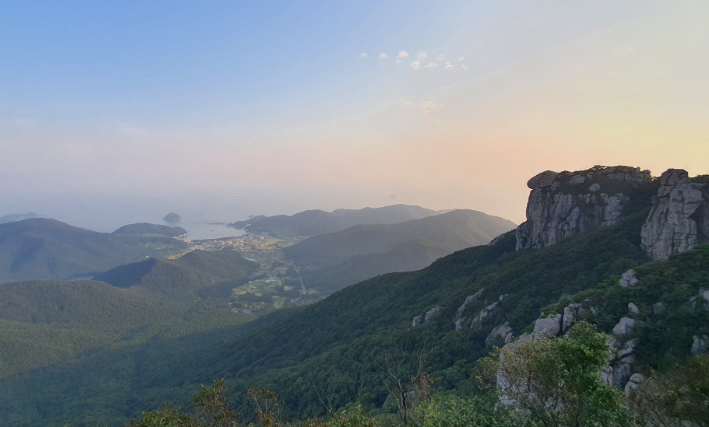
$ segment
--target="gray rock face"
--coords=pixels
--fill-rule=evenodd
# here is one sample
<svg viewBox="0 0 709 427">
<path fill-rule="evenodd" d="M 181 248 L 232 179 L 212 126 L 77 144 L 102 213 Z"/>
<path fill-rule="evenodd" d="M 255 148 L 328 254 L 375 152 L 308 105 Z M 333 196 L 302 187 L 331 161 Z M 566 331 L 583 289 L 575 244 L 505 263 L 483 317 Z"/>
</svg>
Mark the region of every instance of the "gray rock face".
<svg viewBox="0 0 709 427">
<path fill-rule="evenodd" d="M 618 363 L 613 366 L 612 369 L 613 374 L 612 379 L 612 385 L 616 387 L 620 387 L 627 383 L 631 376 L 632 368 L 634 361 L 633 359 L 632 363 Z"/>
<path fill-rule="evenodd" d="M 430 310 L 425 314 L 424 323 L 427 323 L 431 321 L 436 317 L 438 317 L 441 313 L 441 307 L 437 306 Z"/>
<path fill-rule="evenodd" d="M 546 318 L 539 319 L 535 321 L 534 332 L 534 336 L 541 336 L 549 338 L 553 338 L 559 335 L 561 331 L 561 327 L 562 315 L 558 314 L 554 315 L 550 315 Z"/>
<path fill-rule="evenodd" d="M 633 333 L 635 325 L 635 320 L 627 317 L 622 317 L 619 322 L 613 329 L 613 335 L 620 337 L 631 335 Z"/>
<path fill-rule="evenodd" d="M 629 396 L 631 392 L 637 389 L 639 385 L 643 380 L 644 379 L 642 375 L 638 373 L 634 373 L 629 379 L 625 387 L 624 392 L 626 396 Z"/>
<path fill-rule="evenodd" d="M 532 178 L 527 184 L 531 190 L 527 208 L 527 221 L 520 225 L 516 231 L 517 243 L 517 250 L 542 248 L 553 244 L 567 237 L 617 223 L 622 217 L 623 206 L 631 199 L 621 192 L 652 181 L 649 171 L 642 171 L 638 168 L 619 166 L 615 167 L 598 167 L 585 171 L 556 173 L 551 171 L 544 172 Z M 614 188 L 613 194 L 599 193 L 600 189 L 610 182 L 614 185 L 607 185 Z"/>
<path fill-rule="evenodd" d="M 433 320 L 437 317 L 441 315 L 441 307 L 437 306 L 426 312 L 425 315 L 421 315 L 414 317 L 412 323 L 412 327 L 416 327 L 429 322 Z"/>
<path fill-rule="evenodd" d="M 506 344 L 511 342 L 513 338 L 513 330 L 506 321 L 505 323 L 494 327 L 486 339 L 486 345 L 489 345 L 491 341 L 498 337 L 502 339 Z"/>
<path fill-rule="evenodd" d="M 629 308 L 630 313 L 637 314 L 639 314 L 639 309 L 634 303 L 630 302 L 628 305 L 628 310 Z"/>
<path fill-rule="evenodd" d="M 709 337 L 706 335 L 701 336 L 703 337 L 693 336 L 693 342 L 691 350 L 691 354 L 698 355 L 702 354 L 706 352 L 709 345 Z"/>
<path fill-rule="evenodd" d="M 481 299 L 484 293 L 484 287 L 474 294 L 467 297 L 463 303 L 458 309 L 456 318 L 454 322 L 456 326 L 455 331 L 461 331 L 469 319 L 463 315 L 466 308 L 470 305 Z"/>
<path fill-rule="evenodd" d="M 491 317 L 499 313 L 501 309 L 500 308 L 498 302 L 493 303 L 484 308 L 475 316 L 471 322 L 470 326 L 471 328 L 476 327 L 480 327 L 485 320 L 489 317 Z"/>
<path fill-rule="evenodd" d="M 625 287 L 634 286 L 639 281 L 636 276 L 636 272 L 634 270 L 630 269 L 624 273 L 619 281 L 619 283 L 621 287 Z"/>
<path fill-rule="evenodd" d="M 687 171 L 679 169 L 670 169 L 663 173 L 660 179 L 661 186 L 656 197 L 653 201 L 653 207 L 642 229 L 642 247 L 653 260 L 664 259 L 675 253 L 682 253 L 692 249 L 695 245 L 709 242 L 709 184 L 696 182 L 689 178 Z"/>
<path fill-rule="evenodd" d="M 412 327 L 416 327 L 421 325 L 422 323 L 423 325 L 423 315 L 419 315 L 419 316 L 414 317 L 412 323 Z"/>
<path fill-rule="evenodd" d="M 561 333 L 566 334 L 570 331 L 571 327 L 575 321 L 576 317 L 580 314 L 582 309 L 580 304 L 570 304 L 569 306 L 565 307 L 563 317 L 562 316 Z"/>
<path fill-rule="evenodd" d="M 705 290 L 704 288 L 700 288 L 698 293 L 696 296 L 690 297 L 689 302 L 691 303 L 693 308 L 696 308 L 698 304 L 701 306 L 703 305 L 705 309 L 709 309 L 709 290 Z"/>
</svg>

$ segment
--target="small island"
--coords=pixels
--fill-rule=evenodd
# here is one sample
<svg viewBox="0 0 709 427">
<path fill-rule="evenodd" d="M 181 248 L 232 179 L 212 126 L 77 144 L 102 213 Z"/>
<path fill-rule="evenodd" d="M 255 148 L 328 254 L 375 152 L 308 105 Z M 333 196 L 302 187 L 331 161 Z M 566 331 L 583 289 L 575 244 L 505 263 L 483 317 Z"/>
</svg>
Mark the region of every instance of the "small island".
<svg viewBox="0 0 709 427">
<path fill-rule="evenodd" d="M 113 234 L 134 235 L 156 235 L 172 237 L 186 236 L 187 232 L 186 230 L 180 227 L 174 227 L 163 225 L 144 223 L 137 223 L 123 226 L 113 232 Z"/>
<path fill-rule="evenodd" d="M 172 223 L 181 221 L 183 219 L 182 218 L 179 214 L 172 212 L 168 214 L 163 218 L 163 221 Z"/>
</svg>

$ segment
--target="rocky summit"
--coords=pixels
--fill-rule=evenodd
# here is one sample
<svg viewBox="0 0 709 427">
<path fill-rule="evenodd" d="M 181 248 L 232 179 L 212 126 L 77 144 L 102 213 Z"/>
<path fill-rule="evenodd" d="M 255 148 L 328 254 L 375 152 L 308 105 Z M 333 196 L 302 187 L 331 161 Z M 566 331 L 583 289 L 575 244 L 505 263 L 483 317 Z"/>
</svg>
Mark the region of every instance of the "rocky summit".
<svg viewBox="0 0 709 427">
<path fill-rule="evenodd" d="M 690 178 L 687 171 L 679 169 L 669 169 L 658 178 L 653 178 L 648 170 L 624 166 L 607 167 L 597 166 L 588 170 L 571 172 L 544 171 L 529 180 L 528 185 L 531 191 L 527 208 L 527 220 L 516 229 L 517 250 L 544 248 L 571 236 L 618 223 L 622 218 L 644 207 L 651 206 L 651 210 L 642 230 L 642 247 L 653 260 L 664 259 L 673 254 L 685 252 L 700 244 L 709 242 L 709 175 Z"/>
<path fill-rule="evenodd" d="M 645 188 L 652 185 L 653 180 L 649 171 L 638 168 L 623 166 L 607 167 L 597 166 L 588 170 L 572 172 L 561 172 L 545 171 L 530 179 L 527 185 L 531 190 L 526 213 L 528 218 L 517 230 L 517 250 L 542 248 L 553 244 L 567 237 L 617 223 L 623 216 L 625 207 L 637 193 L 639 188 Z"/>
</svg>

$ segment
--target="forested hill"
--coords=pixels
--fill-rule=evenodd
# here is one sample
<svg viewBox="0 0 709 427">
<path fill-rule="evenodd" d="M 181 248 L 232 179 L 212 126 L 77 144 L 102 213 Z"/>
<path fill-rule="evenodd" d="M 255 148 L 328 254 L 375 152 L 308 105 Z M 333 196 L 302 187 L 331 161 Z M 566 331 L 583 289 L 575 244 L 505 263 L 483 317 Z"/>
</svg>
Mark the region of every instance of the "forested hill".
<svg viewBox="0 0 709 427">
<path fill-rule="evenodd" d="M 149 353 L 120 352 L 101 355 L 79 363 L 2 381 L 0 391 L 5 417 L 11 411 L 26 413 L 42 401 L 34 388 L 53 395 L 53 405 L 43 407 L 48 418 L 56 421 L 72 414 L 70 407 L 80 407 L 98 399 L 103 402 L 101 413 L 119 421 L 128 414 L 158 407 L 164 400 L 187 406 L 189 391 L 184 385 L 203 383 L 225 375 L 235 392 L 235 400 L 240 402 L 247 387 L 262 386 L 278 392 L 287 404 L 291 417 L 311 416 L 322 412 L 313 383 L 326 383 L 331 372 L 340 372 L 348 380 L 336 393 L 338 405 L 357 400 L 371 407 L 380 407 L 387 395 L 375 363 L 384 352 L 400 346 L 403 339 L 412 349 L 425 345 L 431 352 L 429 369 L 437 389 L 470 390 L 470 379 L 476 369 L 476 361 L 491 348 L 486 341 L 493 326 L 508 322 L 516 335 L 524 331 L 546 306 L 557 303 L 562 296 L 576 294 L 595 287 L 610 278 L 615 280 L 628 269 L 650 261 L 640 247 L 639 233 L 648 212 L 644 211 L 622 220 L 619 224 L 570 238 L 550 247 L 538 250 L 515 251 L 514 233 L 510 233 L 492 246 L 480 246 L 460 251 L 439 260 L 420 272 L 388 274 L 344 289 L 318 303 L 296 312 L 287 319 L 235 338 L 193 347 L 186 343 L 165 352 L 153 345 Z M 695 251 L 647 269 L 647 277 L 673 271 L 686 259 L 694 257 L 690 267 L 667 280 L 687 283 L 688 293 L 695 292 L 709 271 L 709 264 Z M 503 298 L 498 311 L 486 319 L 479 328 L 455 331 L 455 316 L 466 298 L 485 289 L 485 297 L 466 308 L 475 312 Z M 441 307 L 440 314 L 421 327 L 411 328 L 412 318 L 425 313 L 435 307 Z M 685 330 L 680 338 L 690 343 L 694 330 Z M 121 384 L 119 388 L 97 386 L 103 384 Z M 121 365 L 120 371 L 105 367 Z M 82 386 L 86 381 L 97 385 L 89 387 Z M 680 351 L 688 353 L 686 345 Z"/>
<path fill-rule="evenodd" d="M 176 237 L 185 235 L 188 232 L 184 229 L 185 228 L 146 223 L 136 223 L 123 226 L 112 233 L 115 234 L 142 235 L 159 235 L 171 237 Z"/>
<path fill-rule="evenodd" d="M 98 275 L 93 279 L 123 288 L 138 286 L 173 296 L 198 292 L 202 295 L 219 295 L 223 297 L 228 297 L 238 281 L 242 280 L 247 277 L 257 269 L 259 265 L 254 262 L 246 260 L 238 252 L 228 249 L 216 252 L 193 251 L 175 259 L 152 259 L 120 266 Z"/>
<path fill-rule="evenodd" d="M 156 336 L 180 336 L 238 324 L 251 320 L 251 316 L 235 316 L 226 302 L 233 287 L 242 284 L 259 265 L 243 258 L 232 250 L 211 252 L 195 251 L 173 260 L 152 259 L 119 267 L 102 275 L 96 280 L 14 282 L 0 285 L 0 377 L 69 360 L 87 351 L 96 351 L 118 343 L 125 345 L 142 344 Z"/>
<path fill-rule="evenodd" d="M 357 225 L 341 231 L 313 236 L 283 250 L 286 256 L 300 265 L 317 268 L 303 270 L 302 274 L 307 286 L 331 292 L 378 275 L 390 272 L 418 270 L 427 266 L 438 258 L 468 247 L 486 244 L 496 237 L 516 227 L 511 221 L 472 210 L 455 210 L 444 214 L 392 224 Z"/>
<path fill-rule="evenodd" d="M 64 279 L 92 275 L 123 264 L 151 257 L 165 256 L 182 251 L 187 247 L 185 243 L 169 237 L 124 235 L 101 233 L 79 228 L 51 219 L 35 218 L 0 225 L 0 283 L 23 280 Z"/>
<path fill-rule="evenodd" d="M 358 224 L 394 224 L 414 219 L 418 219 L 438 214 L 438 212 L 418 206 L 402 205 L 395 205 L 379 208 L 347 209 L 339 209 L 332 212 L 327 212 L 320 210 L 310 210 L 298 213 L 291 216 L 284 215 L 270 216 L 258 216 L 245 221 L 239 221 L 228 225 L 235 228 L 243 228 L 248 231 L 301 236 L 310 236 L 339 231 Z"/>
</svg>

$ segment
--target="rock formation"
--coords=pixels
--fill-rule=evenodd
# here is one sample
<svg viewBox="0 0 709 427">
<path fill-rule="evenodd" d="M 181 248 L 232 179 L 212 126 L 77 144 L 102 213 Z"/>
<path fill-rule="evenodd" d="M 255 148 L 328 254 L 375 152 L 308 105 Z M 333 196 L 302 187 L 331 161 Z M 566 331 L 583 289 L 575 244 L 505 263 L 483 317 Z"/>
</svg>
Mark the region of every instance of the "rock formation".
<svg viewBox="0 0 709 427">
<path fill-rule="evenodd" d="M 642 230 L 642 247 L 653 260 L 665 259 L 672 254 L 686 252 L 698 244 L 709 242 L 709 183 L 706 177 L 689 178 L 687 171 L 679 169 L 669 169 L 661 175 L 660 186 L 657 196 L 653 201 L 653 207 Z"/>
<path fill-rule="evenodd" d="M 500 338 L 506 344 L 511 342 L 513 338 L 513 330 L 506 321 L 504 324 L 501 324 L 493 328 L 488 336 L 485 341 L 486 345 L 490 345 L 495 339 Z"/>
<path fill-rule="evenodd" d="M 416 327 L 421 325 L 433 321 L 437 317 L 441 315 L 442 307 L 436 306 L 430 310 L 425 313 L 425 315 L 420 315 L 413 318 L 412 323 L 412 327 Z"/>
<path fill-rule="evenodd" d="M 634 270 L 630 269 L 624 273 L 619 281 L 619 285 L 622 287 L 626 287 L 633 286 L 638 283 L 639 280 L 638 280 L 636 276 L 636 272 Z"/>
<path fill-rule="evenodd" d="M 528 186 L 531 190 L 527 207 L 527 221 L 520 225 L 516 231 L 517 243 L 517 250 L 542 248 L 553 244 L 567 237 L 617 223 L 623 217 L 623 208 L 631 199 L 630 195 L 634 189 L 652 182 L 651 172 L 638 168 L 617 166 L 615 167 L 597 167 L 584 171 L 558 173 L 550 171 L 543 172 L 529 180 Z"/>
</svg>

